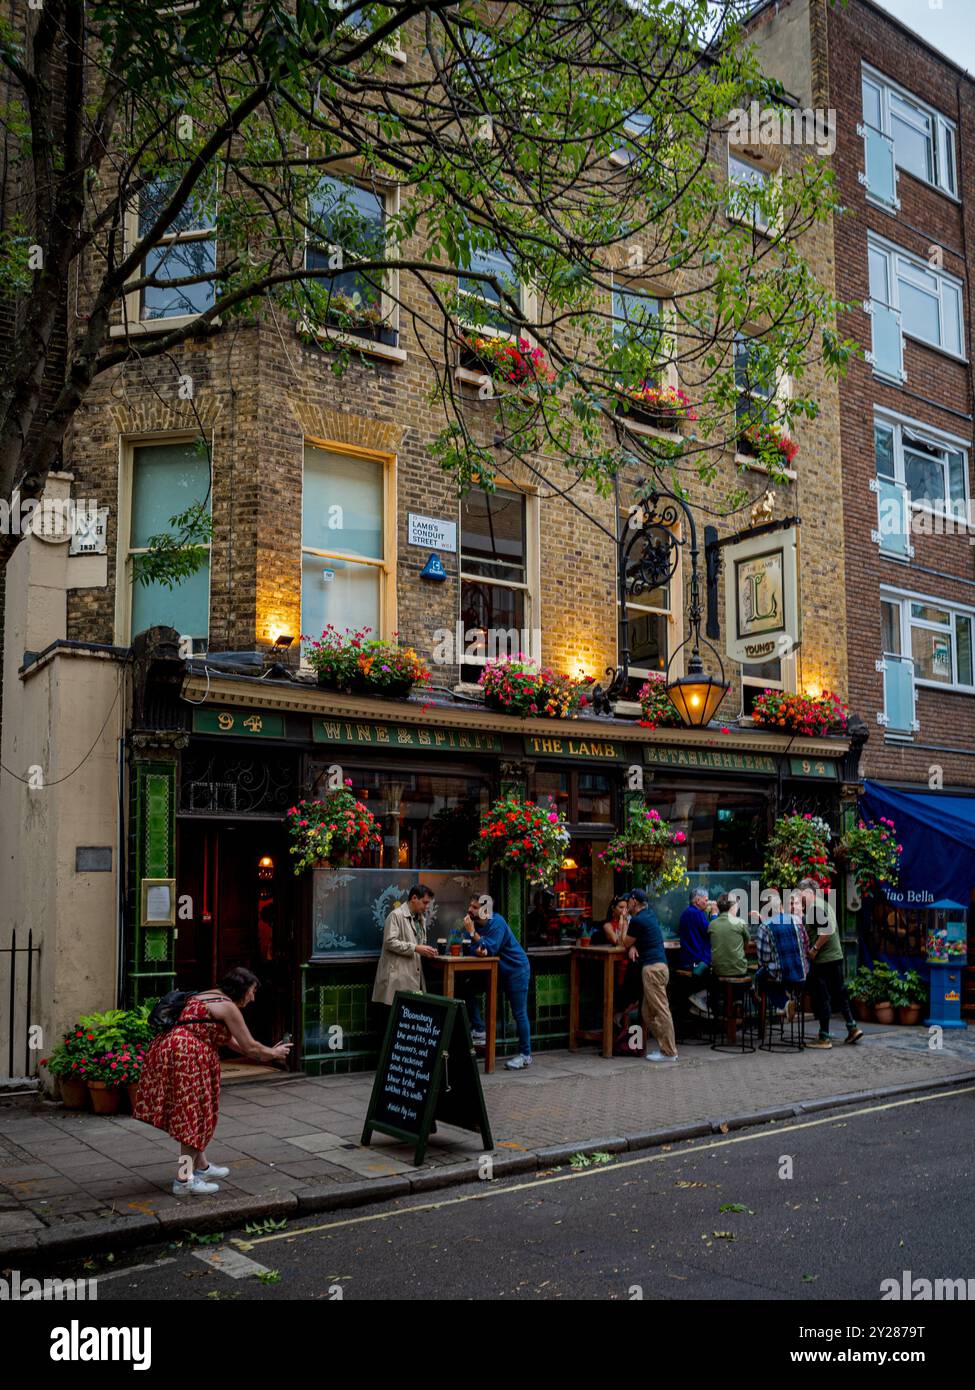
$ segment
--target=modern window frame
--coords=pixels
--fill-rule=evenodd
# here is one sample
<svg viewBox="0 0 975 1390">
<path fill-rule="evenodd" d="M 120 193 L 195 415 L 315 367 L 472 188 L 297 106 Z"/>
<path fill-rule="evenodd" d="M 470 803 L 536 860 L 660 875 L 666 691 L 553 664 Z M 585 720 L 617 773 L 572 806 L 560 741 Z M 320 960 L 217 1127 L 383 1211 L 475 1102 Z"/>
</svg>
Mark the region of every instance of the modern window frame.
<svg viewBox="0 0 975 1390">
<path fill-rule="evenodd" d="M 919 257 L 892 242 L 868 231 L 868 276 L 871 252 L 885 259 L 886 267 L 887 291 L 889 302 L 879 298 L 870 285 L 870 300 L 882 304 L 896 312 L 899 318 L 901 336 L 931 349 L 959 362 L 967 362 L 965 338 L 965 282 L 942 268 L 930 265 Z M 938 297 L 939 319 L 943 339 L 945 320 L 945 286 L 952 286 L 957 292 L 958 317 L 957 322 L 960 352 L 908 330 L 904 323 L 904 312 L 901 305 L 901 279 L 910 284 L 909 276 L 903 274 L 903 269 L 934 278 L 938 283 Z M 921 293 L 931 294 L 929 287 L 915 283 L 913 287 Z"/>
<path fill-rule="evenodd" d="M 948 515 L 954 523 L 968 525 L 971 513 L 970 447 L 965 440 L 925 424 L 905 415 L 880 407 L 874 407 L 874 440 L 878 427 L 891 429 L 894 476 L 877 473 L 877 477 L 883 477 L 904 487 L 908 492 L 910 505 L 913 510 L 940 517 Z M 934 446 L 960 453 L 963 461 L 964 496 L 956 505 L 962 512 L 953 509 L 950 494 L 950 475 L 947 461 L 943 464 L 945 487 L 946 508 L 941 510 L 911 496 L 907 481 L 904 451 L 906 434 L 913 434 Z"/>
<path fill-rule="evenodd" d="M 300 559 L 307 555 L 326 560 L 335 560 L 376 569 L 380 572 L 380 612 L 378 630 L 373 634 L 379 639 L 390 640 L 397 628 L 397 488 L 396 484 L 397 454 L 386 451 L 375 450 L 337 440 L 305 435 L 301 441 L 301 494 L 299 499 L 298 516 L 302 517 L 305 479 L 304 454 L 307 447 L 331 453 L 380 463 L 383 467 L 383 554 L 380 558 L 364 556 L 334 548 L 323 549 L 307 546 L 301 534 Z M 307 669 L 308 664 L 303 650 L 300 663 Z M 299 612 L 301 601 L 301 578 L 299 565 Z"/>
<path fill-rule="evenodd" d="M 523 648 L 522 655 L 540 664 L 542 654 L 535 639 L 539 624 L 536 619 L 541 609 L 541 555 L 539 498 L 535 492 L 528 489 L 497 486 L 495 494 L 521 497 L 524 503 L 525 549 L 525 579 L 522 583 L 464 572 L 463 507 L 459 502 L 457 511 L 458 579 L 457 601 L 458 631 L 463 627 L 462 608 L 464 583 L 486 583 L 523 593 L 525 608 L 523 627 L 529 638 L 527 652 Z M 484 667 L 492 656 L 466 655 L 463 650 L 457 654 L 456 665 L 460 671 L 465 666 Z M 469 688 L 476 684 L 460 675 L 459 686 Z M 466 648 L 466 631 L 461 635 Z"/>
<path fill-rule="evenodd" d="M 955 122 L 899 84 L 866 63 L 861 63 L 861 110 L 863 123 L 892 141 L 895 168 L 956 202 L 960 201 L 957 190 L 958 162 L 957 126 Z M 913 122 L 903 111 L 897 113 L 899 118 L 922 134 L 929 134 L 923 130 L 923 119 L 930 121 L 930 138 L 934 179 L 929 179 L 897 162 L 897 143 L 894 135 L 890 98 L 892 94 L 916 113 L 919 119 Z M 868 82 L 879 91 L 881 123 L 878 128 L 868 121 L 863 100 L 864 87 Z M 950 158 L 945 157 L 950 141 Z M 951 183 L 946 176 L 950 171 Z"/>
<path fill-rule="evenodd" d="M 457 319 L 459 325 L 479 335 L 509 339 L 513 341 L 517 337 L 525 337 L 528 341 L 532 341 L 526 326 L 516 327 L 511 332 L 490 323 L 478 325 L 466 320 L 459 305 Z M 535 297 L 531 287 L 515 279 L 516 301 L 524 318 L 530 322 L 535 318 Z M 495 307 L 495 301 L 490 299 L 474 290 L 461 289 L 460 279 L 474 268 L 458 266 L 459 273 L 457 285 L 457 293 L 462 303 L 465 296 L 472 300 L 477 300 L 491 312 Z M 507 253 L 499 249 L 497 253 L 506 258 L 511 266 L 513 276 L 515 268 Z M 498 307 L 498 312 L 504 313 L 503 304 Z"/>
<path fill-rule="evenodd" d="M 745 393 L 752 399 L 766 401 L 776 416 L 780 416 L 792 394 L 792 383 L 789 374 L 780 368 L 776 368 L 773 390 L 768 394 L 750 389 L 739 393 L 736 381 L 735 415 L 736 439 L 740 438 L 743 428 L 738 417 L 738 396 Z M 756 471 L 768 473 L 766 465 L 751 455 L 743 454 L 736 446 L 735 457 L 736 464 Z M 739 339 L 749 341 L 760 336 L 760 331 L 756 329 L 751 331 L 746 327 L 735 333 L 732 351 L 734 364 L 735 345 Z M 788 479 L 795 479 L 797 475 L 792 467 L 783 467 L 782 472 Z"/>
<path fill-rule="evenodd" d="M 116 645 L 128 646 L 132 638 L 131 628 L 133 605 L 134 579 L 130 569 L 134 556 L 147 553 L 147 547 L 131 547 L 132 511 L 134 487 L 135 452 L 136 448 L 180 444 L 194 444 L 199 438 L 199 432 L 174 431 L 120 434 L 118 444 L 118 477 L 114 623 Z M 208 602 L 207 641 L 209 636 L 212 589 L 212 541 L 200 542 L 208 554 Z M 211 433 L 208 438 L 212 471 L 213 438 Z M 212 474 L 211 470 L 211 515 L 212 511 Z"/>
<path fill-rule="evenodd" d="M 914 687 L 946 692 L 975 695 L 975 668 L 971 684 L 963 684 L 957 680 L 958 662 L 957 618 L 967 619 L 971 626 L 971 640 L 975 645 L 975 610 L 944 598 L 883 586 L 880 590 L 880 601 L 897 606 L 900 612 L 900 641 L 902 649 L 900 653 L 882 652 L 882 658 L 890 655 L 910 658 L 914 664 Z M 950 637 L 952 668 L 952 680 L 948 682 L 925 679 L 917 674 L 918 665 L 913 652 L 912 632 L 914 628 L 924 631 L 940 633 Z M 913 617 L 910 604 L 920 604 L 946 612 L 951 620 L 948 626 L 931 621 Z"/>
</svg>

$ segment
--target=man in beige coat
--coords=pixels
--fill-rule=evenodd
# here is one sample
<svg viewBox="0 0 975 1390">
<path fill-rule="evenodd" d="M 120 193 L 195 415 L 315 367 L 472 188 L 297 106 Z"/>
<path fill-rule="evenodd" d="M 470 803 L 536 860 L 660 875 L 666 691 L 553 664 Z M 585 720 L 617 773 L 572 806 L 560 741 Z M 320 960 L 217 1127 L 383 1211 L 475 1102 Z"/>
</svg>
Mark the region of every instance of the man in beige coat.
<svg viewBox="0 0 975 1390">
<path fill-rule="evenodd" d="M 415 884 L 409 891 L 407 902 L 393 909 L 385 920 L 382 951 L 378 965 L 372 998 L 373 1002 L 391 1005 L 397 991 L 425 992 L 422 958 L 437 955 L 436 949 L 426 944 L 425 913 L 435 895 L 431 889 L 421 884 Z"/>
</svg>

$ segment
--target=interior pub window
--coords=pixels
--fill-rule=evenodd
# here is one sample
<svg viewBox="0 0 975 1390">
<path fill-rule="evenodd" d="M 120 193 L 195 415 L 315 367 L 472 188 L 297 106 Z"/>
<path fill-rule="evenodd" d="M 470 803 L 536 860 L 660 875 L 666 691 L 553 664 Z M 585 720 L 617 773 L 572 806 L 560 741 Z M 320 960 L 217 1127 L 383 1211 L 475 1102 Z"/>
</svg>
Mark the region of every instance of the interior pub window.
<svg viewBox="0 0 975 1390">
<path fill-rule="evenodd" d="M 477 682 L 486 661 L 491 658 L 533 654 L 531 597 L 529 583 L 527 500 L 523 494 L 499 490 L 491 494 L 473 488 L 461 502 L 461 616 L 465 648 L 461 665 L 461 680 Z"/>
</svg>

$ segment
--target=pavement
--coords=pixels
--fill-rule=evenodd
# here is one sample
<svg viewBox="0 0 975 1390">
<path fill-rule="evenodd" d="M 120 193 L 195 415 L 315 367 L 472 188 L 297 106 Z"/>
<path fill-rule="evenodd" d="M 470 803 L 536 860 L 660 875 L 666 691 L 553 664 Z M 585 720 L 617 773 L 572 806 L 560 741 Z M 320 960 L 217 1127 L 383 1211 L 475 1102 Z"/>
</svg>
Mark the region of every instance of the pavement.
<svg viewBox="0 0 975 1390">
<path fill-rule="evenodd" d="M 377 1134 L 368 1148 L 359 1143 L 374 1073 L 330 1077 L 254 1079 L 224 1086 L 216 1136 L 208 1151 L 211 1161 L 232 1168 L 216 1196 L 175 1198 L 170 1191 L 177 1149 L 170 1137 L 127 1116 L 99 1117 L 36 1098 L 0 1100 L 0 1259 L 147 1244 L 172 1232 L 229 1229 L 247 1220 L 288 1217 L 381 1201 L 479 1179 L 485 1172 L 479 1136 L 441 1125 L 422 1166 L 414 1168 L 411 1147 Z M 684 1044 L 677 1066 L 652 1066 L 637 1058 L 603 1059 L 592 1051 L 539 1053 L 531 1069 L 517 1074 L 500 1069 L 482 1081 L 495 1144 L 489 1171 L 496 1178 L 568 1162 L 575 1152 L 635 1150 L 879 1097 L 975 1082 L 975 1036 L 945 1032 L 942 1046 L 932 1048 L 927 1029 L 866 1027 L 863 1042 L 823 1052 L 729 1054 Z M 834 1021 L 834 1036 L 843 1037 L 842 1024 Z"/>
</svg>

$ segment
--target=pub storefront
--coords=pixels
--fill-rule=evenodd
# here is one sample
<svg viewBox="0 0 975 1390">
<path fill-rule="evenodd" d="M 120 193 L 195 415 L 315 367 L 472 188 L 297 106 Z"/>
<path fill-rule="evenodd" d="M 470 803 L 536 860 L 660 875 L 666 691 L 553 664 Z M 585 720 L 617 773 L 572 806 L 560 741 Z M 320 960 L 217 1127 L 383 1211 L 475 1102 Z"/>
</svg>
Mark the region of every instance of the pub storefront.
<svg viewBox="0 0 975 1390">
<path fill-rule="evenodd" d="M 529 1004 L 535 1048 L 567 1045 L 569 953 L 582 928 L 602 923 L 615 893 L 631 885 L 601 861 L 600 854 L 634 803 L 651 805 L 686 835 L 688 876 L 714 894 L 760 881 L 766 836 L 777 813 L 810 810 L 838 827 L 850 789 L 840 778 L 846 739 L 801 740 L 754 729 L 651 731 L 624 720 L 528 721 L 456 704 L 343 697 L 302 682 L 218 675 L 190 666 L 183 679 L 178 731 L 130 750 L 133 822 L 128 970 L 133 998 L 150 998 L 169 988 L 203 988 L 234 963 L 250 966 L 264 982 L 250 1020 L 254 1034 L 269 1042 L 291 1034 L 295 1043 L 294 1066 L 312 1075 L 373 1067 L 379 1045 L 378 1020 L 370 999 L 386 915 L 417 879 L 437 892 L 427 936 L 443 950 L 473 891 L 489 891 L 530 954 L 533 978 Z M 471 852 L 482 813 L 494 798 L 509 789 L 555 805 L 564 813 L 571 837 L 552 889 L 525 888 L 522 877 L 479 865 Z M 358 867 L 293 871 L 285 815 L 297 799 L 321 796 L 338 774 L 370 809 L 380 826 L 382 845 Z M 171 874 L 178 908 L 171 932 L 140 920 L 140 878 L 162 881 Z M 679 888 L 655 903 L 665 929 L 673 933 L 688 890 Z M 512 1021 L 499 1009 L 498 1053 L 515 1050 Z"/>
</svg>

